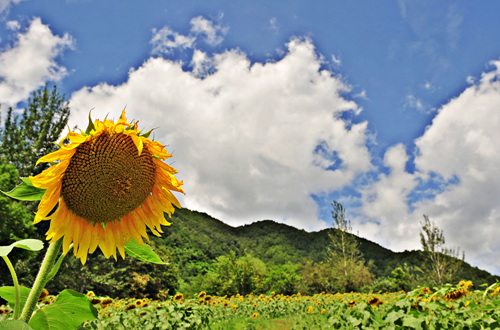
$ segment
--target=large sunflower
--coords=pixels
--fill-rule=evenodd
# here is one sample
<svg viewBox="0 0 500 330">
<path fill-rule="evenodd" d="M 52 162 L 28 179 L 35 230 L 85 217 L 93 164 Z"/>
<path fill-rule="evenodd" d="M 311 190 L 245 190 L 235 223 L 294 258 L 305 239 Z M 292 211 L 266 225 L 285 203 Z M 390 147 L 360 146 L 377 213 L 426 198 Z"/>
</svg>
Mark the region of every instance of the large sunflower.
<svg viewBox="0 0 500 330">
<path fill-rule="evenodd" d="M 174 212 L 174 205 L 180 208 L 180 204 L 171 191 L 183 192 L 180 182 L 173 176 L 178 172 L 162 161 L 172 156 L 160 143 L 149 139 L 149 133 L 141 134 L 137 127 L 137 122 L 128 124 L 124 110 L 116 123 L 110 120 L 90 122 L 88 131 L 78 133 L 70 131 L 61 141 L 59 150 L 41 157 L 37 163 L 50 161 L 54 164 L 39 175 L 29 178 L 35 187 L 46 189 L 37 211 L 34 222 L 50 220 L 50 227 L 46 234 L 51 243 L 63 238 L 63 254 L 67 253 L 72 242 L 75 256 L 85 264 L 88 253 L 93 253 L 98 245 L 107 259 L 112 255 L 116 260 L 116 247 L 124 259 L 124 246 L 132 238 L 142 245 L 142 237 L 149 239 L 146 230 L 146 225 L 156 237 L 162 233 L 161 225 L 169 225 L 164 216 L 164 211 L 170 215 Z"/>
</svg>

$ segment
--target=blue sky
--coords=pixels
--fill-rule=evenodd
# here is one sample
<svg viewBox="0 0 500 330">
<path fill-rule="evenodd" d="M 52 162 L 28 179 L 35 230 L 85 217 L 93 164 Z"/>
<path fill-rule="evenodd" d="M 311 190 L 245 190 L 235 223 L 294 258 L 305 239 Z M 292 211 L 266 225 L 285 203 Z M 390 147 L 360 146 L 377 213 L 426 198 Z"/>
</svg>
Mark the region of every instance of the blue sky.
<svg viewBox="0 0 500 330">
<path fill-rule="evenodd" d="M 355 233 L 396 251 L 419 249 L 419 230 L 425 213 L 444 230 L 448 247 L 461 246 L 469 263 L 500 275 L 499 251 L 500 181 L 496 176 L 500 165 L 497 141 L 500 137 L 500 26 L 498 1 L 348 1 L 141 1 L 32 1 L 4 0 L 0 2 L 0 99 L 2 113 L 10 106 L 20 109 L 30 93 L 46 83 L 54 83 L 69 98 L 72 111 L 70 126 L 85 125 L 90 108 L 94 117 L 109 115 L 116 118 L 126 105 L 129 118 L 137 118 L 144 127 L 157 127 L 156 138 L 173 150 L 175 165 L 185 183 L 186 196 L 180 196 L 183 206 L 208 213 L 234 226 L 269 218 L 308 230 L 318 230 L 331 226 L 330 201 L 336 198 L 347 208 Z"/>
</svg>

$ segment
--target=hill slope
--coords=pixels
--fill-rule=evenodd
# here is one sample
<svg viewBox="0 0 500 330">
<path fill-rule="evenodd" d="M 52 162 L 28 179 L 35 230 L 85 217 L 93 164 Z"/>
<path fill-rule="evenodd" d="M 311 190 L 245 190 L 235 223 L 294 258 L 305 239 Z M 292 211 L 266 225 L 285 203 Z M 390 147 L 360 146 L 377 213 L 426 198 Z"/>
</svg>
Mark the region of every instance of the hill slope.
<svg viewBox="0 0 500 330">
<path fill-rule="evenodd" d="M 208 267 L 218 256 L 227 255 L 233 250 L 238 257 L 247 253 L 269 264 L 300 263 L 307 259 L 311 259 L 317 262 L 324 260 L 327 256 L 330 243 L 328 232 L 335 229 L 327 229 L 316 232 L 309 232 L 269 220 L 259 221 L 248 225 L 237 227 L 232 227 L 206 214 L 186 209 L 177 210 L 171 219 L 172 225 L 166 229 L 161 238 L 155 238 L 157 244 L 166 245 L 172 252 L 172 258 L 179 264 L 182 276 L 194 276 Z M 394 252 L 366 239 L 357 237 L 360 243 L 360 249 L 366 261 L 372 260 L 375 267 L 373 271 L 375 276 L 390 276 L 392 270 L 398 266 L 421 267 L 424 257 L 422 251 L 414 251 Z M 460 274 L 463 279 L 472 280 L 475 284 L 494 283 L 499 277 L 464 263 Z"/>
</svg>

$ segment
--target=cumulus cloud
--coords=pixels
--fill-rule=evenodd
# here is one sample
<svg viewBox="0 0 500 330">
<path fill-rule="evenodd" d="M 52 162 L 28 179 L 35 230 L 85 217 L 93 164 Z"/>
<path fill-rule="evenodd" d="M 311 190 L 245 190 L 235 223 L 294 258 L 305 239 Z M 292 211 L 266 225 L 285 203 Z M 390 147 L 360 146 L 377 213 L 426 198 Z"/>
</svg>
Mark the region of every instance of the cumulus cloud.
<svg viewBox="0 0 500 330">
<path fill-rule="evenodd" d="M 129 118 L 138 118 L 145 127 L 158 127 L 154 132 L 157 140 L 169 144 L 168 150 L 174 152 L 175 167 L 179 170 L 179 178 L 184 180 L 186 195 L 181 199 L 184 206 L 206 212 L 232 225 L 238 225 L 264 219 L 282 221 L 297 227 L 312 230 L 324 228 L 326 224 L 318 218 L 318 208 L 311 195 L 338 189 L 351 182 L 356 175 L 371 168 L 370 157 L 366 146 L 367 122 L 347 126 L 340 116 L 343 111 L 359 111 L 358 106 L 340 95 L 349 88 L 329 71 L 320 70 L 321 61 L 310 40 L 293 39 L 287 45 L 287 51 L 284 57 L 272 63 L 251 63 L 244 53 L 234 50 L 224 52 L 207 59 L 206 54 L 198 53 L 192 62 L 211 66 L 210 73 L 201 78 L 195 72 L 183 71 L 181 64 L 161 58 L 148 59 L 141 67 L 130 71 L 128 81 L 118 86 L 104 84 L 82 89 L 73 94 L 70 101 L 72 108 L 71 126 L 77 123 L 84 125 L 90 108 L 95 108 L 92 115 L 102 117 L 108 113 L 116 118 L 126 103 Z"/>
<path fill-rule="evenodd" d="M 496 61 L 494 70 L 484 73 L 477 84 L 469 87 L 460 95 L 442 107 L 429 128 L 416 142 L 419 151 L 414 163 L 422 173 L 435 173 L 446 179 L 457 177 L 459 181 L 432 200 L 420 203 L 419 211 L 425 211 L 431 218 L 443 226 L 448 241 L 452 245 L 461 246 L 466 253 L 474 257 L 482 267 L 500 274 L 500 262 L 496 256 L 500 251 L 499 235 L 500 211 L 500 178 L 497 173 L 500 166 L 500 155 L 498 144 L 500 137 L 500 61 Z"/>
<path fill-rule="evenodd" d="M 390 169 L 388 174 L 380 174 L 378 178 L 362 190 L 360 215 L 354 222 L 362 235 L 395 250 L 414 249 L 420 248 L 418 237 L 422 215 L 426 214 L 444 230 L 447 245 L 461 248 L 466 254 L 466 260 L 481 268 L 500 275 L 500 262 L 497 257 L 500 252 L 499 230 L 500 216 L 500 177 L 497 172 L 500 167 L 500 155 L 498 144 L 500 137 L 500 60 L 493 63 L 495 69 L 482 75 L 480 80 L 441 108 L 423 135 L 416 140 L 415 171 L 411 174 L 404 169 L 409 159 L 402 145 L 397 145 L 388 149 L 384 159 L 384 165 Z M 409 196 L 423 185 L 432 193 L 426 198 L 420 199 L 409 207 Z"/>
<path fill-rule="evenodd" d="M 359 225 L 360 235 L 369 238 L 387 247 L 397 250 L 418 248 L 415 243 L 418 239 L 418 234 L 409 237 L 408 233 L 418 233 L 418 223 L 412 223 L 409 217 L 408 195 L 415 188 L 418 183 L 416 179 L 413 175 L 406 172 L 405 166 L 409 159 L 403 144 L 399 144 L 388 149 L 385 154 L 384 159 L 384 166 L 389 169 L 387 174 L 381 173 L 377 181 L 365 187 L 362 191 L 362 195 L 361 199 L 362 205 L 360 210 L 365 217 L 356 221 Z"/>
<path fill-rule="evenodd" d="M 205 41 L 209 46 L 215 46 L 221 43 L 227 33 L 228 28 L 218 24 L 201 16 L 198 16 L 190 20 L 191 26 L 190 32 L 188 35 L 184 35 L 172 30 L 167 26 L 160 29 L 153 29 L 153 36 L 150 42 L 152 45 L 152 53 L 156 55 L 165 54 L 169 54 L 176 49 L 188 49 L 193 48 L 196 41 L 200 39 Z"/>
<path fill-rule="evenodd" d="M 58 36 L 53 34 L 48 26 L 43 24 L 40 18 L 35 18 L 31 22 L 26 31 L 17 30 L 17 39 L 13 45 L 0 53 L 0 98 L 4 107 L 14 106 L 19 102 L 29 97 L 30 93 L 43 85 L 46 81 L 59 81 L 68 74 L 66 68 L 57 64 L 56 59 L 65 49 L 73 47 L 74 43 L 70 35 L 66 34 L 62 36 Z M 15 27 L 14 23 L 10 22 L 8 26 Z"/>
<path fill-rule="evenodd" d="M 192 36 L 185 36 L 173 31 L 168 27 L 164 27 L 158 30 L 153 28 L 153 36 L 150 42 L 153 46 L 152 51 L 153 54 L 160 54 L 162 53 L 167 54 L 171 52 L 171 50 L 178 48 L 191 48 L 196 38 Z"/>
<path fill-rule="evenodd" d="M 228 28 L 215 23 L 212 21 L 200 16 L 193 18 L 190 22 L 192 26 L 191 31 L 196 34 L 201 34 L 205 35 L 205 42 L 212 46 L 220 44 L 223 40 L 225 35 L 227 34 Z"/>
</svg>

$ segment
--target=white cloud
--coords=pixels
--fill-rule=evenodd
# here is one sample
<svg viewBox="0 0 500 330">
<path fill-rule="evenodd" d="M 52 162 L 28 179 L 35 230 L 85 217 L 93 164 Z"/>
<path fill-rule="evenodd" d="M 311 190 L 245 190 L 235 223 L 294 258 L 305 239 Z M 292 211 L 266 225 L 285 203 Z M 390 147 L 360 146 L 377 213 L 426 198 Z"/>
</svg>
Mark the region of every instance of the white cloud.
<svg viewBox="0 0 500 330">
<path fill-rule="evenodd" d="M 178 48 L 191 48 L 196 38 L 192 36 L 185 36 L 173 31 L 168 27 L 164 27 L 158 30 L 153 28 L 153 36 L 150 42 L 153 46 L 152 53 L 155 54 L 166 54 L 170 53 L 173 49 Z"/>
<path fill-rule="evenodd" d="M 337 57 L 333 54 L 331 55 L 332 61 L 335 65 L 341 65 L 341 61 L 340 57 Z"/>
<path fill-rule="evenodd" d="M 271 30 L 272 30 L 277 33 L 279 32 L 278 22 L 276 17 L 272 17 L 274 18 L 271 18 L 269 22 Z"/>
<path fill-rule="evenodd" d="M 500 138 L 500 61 L 496 61 L 496 70 L 483 74 L 479 84 L 467 88 L 464 92 L 443 107 L 423 136 L 416 141 L 419 152 L 415 162 L 419 170 L 426 173 L 434 172 L 446 178 L 458 177 L 460 182 L 436 197 L 433 201 L 421 204 L 420 209 L 425 210 L 433 219 L 442 224 L 449 242 L 453 245 L 460 245 L 468 256 L 468 251 L 473 251 L 472 255 L 482 267 L 500 273 L 500 262 L 496 256 L 500 251 L 499 230 L 500 216 L 500 178 L 497 173 L 500 166 L 500 151 L 498 145 Z"/>
<path fill-rule="evenodd" d="M 362 197 L 361 215 L 355 222 L 363 236 L 381 243 L 390 248 L 398 250 L 419 248 L 418 236 L 422 214 L 426 214 L 444 230 L 447 245 L 459 247 L 465 252 L 467 262 L 496 274 L 500 274 L 500 242 L 498 238 L 500 234 L 500 177 L 498 173 L 500 166 L 500 150 L 498 144 L 500 140 L 500 61 L 496 61 L 494 70 L 483 74 L 479 82 L 469 87 L 461 94 L 443 106 L 423 135 L 416 140 L 415 172 L 411 174 L 403 170 L 408 157 L 400 144 L 388 150 L 384 159 L 385 165 L 392 169 L 389 175 L 382 174 L 378 180 L 365 188 Z M 455 182 L 434 191 L 435 197 L 421 200 L 412 205 L 414 209 L 410 210 L 406 200 L 419 181 L 429 183 L 436 179 L 440 185 L 449 180 Z"/>
<path fill-rule="evenodd" d="M 193 18 L 190 22 L 192 26 L 191 31 L 196 34 L 205 34 L 205 40 L 209 45 L 214 46 L 220 44 L 223 40 L 225 35 L 227 34 L 228 28 L 214 23 L 214 22 L 207 19 L 201 16 Z"/>
<path fill-rule="evenodd" d="M 68 74 L 65 67 L 58 65 L 55 60 L 65 49 L 73 47 L 73 39 L 67 33 L 63 36 L 57 36 L 53 34 L 48 26 L 43 24 L 39 18 L 34 18 L 25 32 L 21 31 L 17 32 L 17 39 L 13 46 L 0 53 L 0 98 L 5 108 L 9 106 L 14 106 L 19 102 L 29 97 L 30 93 L 43 85 L 46 81 L 58 81 Z"/>
<path fill-rule="evenodd" d="M 262 219 L 272 219 L 310 230 L 325 228 L 325 222 L 318 220 L 317 207 L 311 195 L 330 191 L 348 184 L 359 173 L 370 168 L 370 158 L 366 145 L 366 123 L 354 124 L 349 131 L 339 116 L 342 111 L 358 110 L 354 102 L 345 100 L 339 93 L 348 88 L 328 71 L 320 71 L 321 61 L 309 40 L 294 39 L 287 45 L 288 51 L 283 58 L 272 63 L 251 63 L 244 54 L 235 50 L 216 55 L 208 61 L 205 54 L 198 53 L 192 63 L 212 63 L 211 73 L 202 78 L 191 72 L 183 71 L 180 64 L 162 58 L 150 59 L 139 68 L 130 71 L 128 81 L 118 86 L 103 84 L 75 92 L 70 101 L 72 108 L 71 127 L 76 123 L 85 126 L 89 109 L 94 108 L 93 116 L 102 117 L 109 112 L 117 118 L 122 107 L 126 104 L 128 118 L 138 118 L 144 127 L 158 127 L 154 134 L 157 140 L 170 145 L 169 150 L 174 152 L 175 167 L 179 170 L 179 178 L 184 179 L 186 196 L 181 198 L 184 206 L 206 212 L 232 225 L 238 225 Z M 323 166 L 334 153 L 342 160 L 342 166 L 335 170 L 325 170 Z M 321 143 L 323 154 L 315 153 L 315 147 Z"/>
<path fill-rule="evenodd" d="M 384 159 L 384 166 L 390 169 L 388 174 L 380 174 L 378 180 L 365 188 L 362 192 L 362 206 L 360 210 L 365 217 L 357 220 L 356 229 L 360 231 L 361 236 L 366 237 L 386 246 L 396 250 L 417 248 L 418 235 L 409 236 L 408 232 L 414 232 L 417 227 L 408 216 L 409 210 L 407 199 L 408 194 L 413 190 L 418 183 L 413 175 L 405 172 L 405 166 L 409 158 L 403 145 L 399 144 L 388 149 L 385 154 Z M 380 223 L 380 226 L 375 226 L 373 221 Z"/>
<path fill-rule="evenodd" d="M 11 4 L 17 4 L 21 2 L 23 0 L 0 0 L 0 13 L 2 13 L 6 12 L 10 8 Z"/>
<path fill-rule="evenodd" d="M 414 109 L 422 113 L 429 113 L 435 111 L 436 109 L 432 107 L 432 108 L 427 104 L 425 103 L 419 98 L 415 96 L 410 94 L 411 95 L 407 95 L 404 105 L 405 110 L 406 109 Z"/>
<path fill-rule="evenodd" d="M 20 25 L 19 21 L 18 21 L 12 20 L 14 21 L 9 21 L 6 23 L 6 27 L 10 30 L 19 30 L 21 26 Z"/>
<path fill-rule="evenodd" d="M 172 30 L 167 26 L 160 29 L 152 29 L 153 36 L 150 42 L 152 45 L 152 54 L 157 55 L 164 54 L 168 55 L 175 49 L 189 49 L 194 48 L 196 42 L 201 38 L 210 46 L 215 46 L 221 43 L 228 30 L 228 28 L 218 24 L 201 16 L 198 16 L 190 20 L 191 26 L 190 32 L 188 35 L 184 35 Z"/>
</svg>

